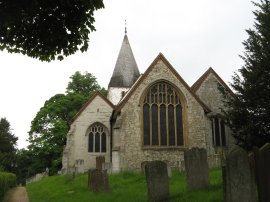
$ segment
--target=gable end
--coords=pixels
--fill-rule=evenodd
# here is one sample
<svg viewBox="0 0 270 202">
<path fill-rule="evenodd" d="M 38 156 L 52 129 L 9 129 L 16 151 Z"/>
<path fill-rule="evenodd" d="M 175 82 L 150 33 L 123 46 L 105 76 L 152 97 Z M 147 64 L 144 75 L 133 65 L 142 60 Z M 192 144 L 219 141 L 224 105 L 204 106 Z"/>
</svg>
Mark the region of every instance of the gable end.
<svg viewBox="0 0 270 202">
<path fill-rule="evenodd" d="M 202 107 L 204 109 L 205 113 L 209 113 L 211 111 L 199 98 L 190 88 L 186 82 L 184 80 L 177 72 L 165 57 L 162 53 L 159 53 L 159 54 L 151 64 L 145 72 L 138 80 L 130 90 L 123 100 L 116 106 L 116 111 L 121 111 L 121 110 L 132 95 L 134 91 L 135 91 L 148 75 L 152 70 L 160 59 L 170 70 L 183 85 Z"/>
<path fill-rule="evenodd" d="M 83 106 L 77 113 L 69 122 L 69 124 L 72 124 L 80 115 L 92 102 L 97 96 L 101 97 L 108 105 L 112 107 L 113 110 L 115 107 L 110 101 L 99 92 L 96 92 L 88 101 L 88 102 L 83 105 Z"/>
</svg>

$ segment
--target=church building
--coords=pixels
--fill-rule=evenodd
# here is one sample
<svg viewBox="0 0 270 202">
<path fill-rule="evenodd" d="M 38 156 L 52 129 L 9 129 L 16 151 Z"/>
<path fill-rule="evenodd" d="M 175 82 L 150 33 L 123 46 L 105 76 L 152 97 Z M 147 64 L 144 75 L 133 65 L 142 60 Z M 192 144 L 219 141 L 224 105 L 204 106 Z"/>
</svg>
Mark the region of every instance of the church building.
<svg viewBox="0 0 270 202">
<path fill-rule="evenodd" d="M 71 121 L 62 161 L 64 173 L 76 171 L 84 172 L 91 168 L 96 168 L 97 157 L 103 157 L 105 166 L 112 172 L 118 172 L 124 170 L 141 170 L 141 164 L 146 161 L 159 160 L 166 161 L 170 167 L 179 168 L 184 164 L 184 150 L 194 147 L 205 148 L 209 158 L 221 154 L 231 143 L 230 131 L 222 119 L 222 96 L 219 90 L 220 85 L 230 93 L 233 93 L 216 72 L 211 67 L 190 87 L 169 62 L 161 53 L 156 57 L 146 71 L 141 74 L 138 68 L 126 32 L 122 44 L 108 88 L 108 94 L 106 98 L 101 93 L 96 93 L 81 109 Z"/>
</svg>

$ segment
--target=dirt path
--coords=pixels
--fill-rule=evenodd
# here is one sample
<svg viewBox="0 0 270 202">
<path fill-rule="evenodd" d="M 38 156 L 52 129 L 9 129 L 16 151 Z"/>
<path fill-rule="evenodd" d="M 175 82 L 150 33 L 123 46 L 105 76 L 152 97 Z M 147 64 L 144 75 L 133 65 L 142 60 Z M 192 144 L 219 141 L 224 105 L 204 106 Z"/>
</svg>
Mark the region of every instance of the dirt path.
<svg viewBox="0 0 270 202">
<path fill-rule="evenodd" d="M 7 193 L 7 194 L 3 202 L 29 202 L 28 196 L 26 191 L 25 187 L 16 187 L 12 189 Z"/>
</svg>

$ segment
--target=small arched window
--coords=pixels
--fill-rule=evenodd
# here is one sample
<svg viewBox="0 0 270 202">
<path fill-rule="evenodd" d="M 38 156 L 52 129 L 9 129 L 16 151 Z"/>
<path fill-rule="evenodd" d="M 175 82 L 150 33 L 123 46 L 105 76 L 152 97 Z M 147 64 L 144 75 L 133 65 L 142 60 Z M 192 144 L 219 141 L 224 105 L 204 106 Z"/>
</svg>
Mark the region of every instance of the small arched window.
<svg viewBox="0 0 270 202">
<path fill-rule="evenodd" d="M 103 125 L 99 123 L 95 123 L 90 127 L 88 141 L 88 152 L 95 152 L 97 153 L 102 152 L 106 152 L 106 129 Z"/>
<path fill-rule="evenodd" d="M 183 128 L 182 107 L 179 94 L 173 86 L 165 82 L 160 82 L 155 84 L 149 88 L 143 100 L 142 110 L 143 124 L 143 146 L 183 146 Z"/>
<path fill-rule="evenodd" d="M 223 147 L 221 146 L 226 146 L 226 142 L 225 127 L 224 119 L 223 121 L 222 119 L 218 117 L 214 117 L 212 120 L 212 126 L 213 142 L 214 146 L 218 146 Z"/>
</svg>

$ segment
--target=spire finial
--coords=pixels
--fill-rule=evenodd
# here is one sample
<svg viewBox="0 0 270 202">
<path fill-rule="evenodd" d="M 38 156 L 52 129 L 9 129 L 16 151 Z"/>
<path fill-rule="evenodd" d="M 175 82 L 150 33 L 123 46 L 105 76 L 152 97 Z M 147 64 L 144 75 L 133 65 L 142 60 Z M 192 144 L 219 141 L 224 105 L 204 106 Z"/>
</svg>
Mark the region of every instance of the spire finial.
<svg viewBox="0 0 270 202">
<path fill-rule="evenodd" d="M 127 27 L 126 18 L 125 21 L 125 36 L 127 33 Z"/>
</svg>

